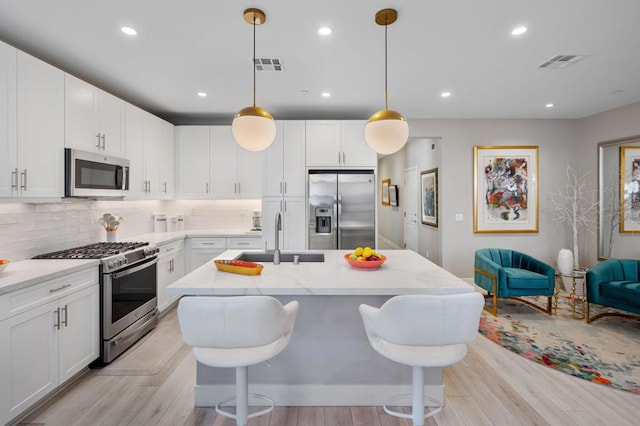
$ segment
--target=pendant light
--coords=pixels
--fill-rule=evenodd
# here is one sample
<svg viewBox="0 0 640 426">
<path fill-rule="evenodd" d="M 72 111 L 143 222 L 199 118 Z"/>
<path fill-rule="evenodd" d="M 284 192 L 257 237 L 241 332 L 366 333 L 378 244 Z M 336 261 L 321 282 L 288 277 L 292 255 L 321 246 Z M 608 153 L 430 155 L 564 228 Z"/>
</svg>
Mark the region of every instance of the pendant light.
<svg viewBox="0 0 640 426">
<path fill-rule="evenodd" d="M 390 110 L 388 108 L 387 73 L 387 26 L 393 24 L 397 19 L 397 11 L 394 9 L 384 9 L 377 12 L 375 16 L 375 23 L 385 26 L 385 109 L 374 113 L 369 119 L 365 128 L 365 138 L 367 143 L 371 149 L 380 154 L 391 154 L 401 149 L 407 141 L 409 133 L 408 123 L 403 115 L 396 111 Z"/>
<path fill-rule="evenodd" d="M 255 33 L 256 25 L 260 25 L 264 23 L 266 19 L 265 13 L 261 10 L 253 8 L 249 8 L 244 11 L 243 15 L 246 22 L 253 25 L 253 55 L 252 59 L 253 73 L 253 105 L 240 110 L 235 116 L 232 123 L 232 133 L 235 140 L 242 148 L 251 151 L 260 151 L 269 147 L 275 138 L 276 132 L 276 128 L 274 120 L 271 114 L 266 110 L 260 107 L 256 106 L 256 98 Z"/>
</svg>

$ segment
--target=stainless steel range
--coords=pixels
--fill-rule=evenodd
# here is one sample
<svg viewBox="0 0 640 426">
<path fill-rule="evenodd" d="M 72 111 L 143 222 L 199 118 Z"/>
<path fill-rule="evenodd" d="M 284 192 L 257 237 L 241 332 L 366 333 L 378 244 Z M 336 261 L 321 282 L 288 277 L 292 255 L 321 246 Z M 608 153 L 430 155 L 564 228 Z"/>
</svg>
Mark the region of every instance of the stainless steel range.
<svg viewBox="0 0 640 426">
<path fill-rule="evenodd" d="M 137 242 L 116 242 L 114 243 L 98 243 L 37 256 L 33 259 L 100 259 L 101 311 L 101 363 L 109 363 L 157 325 L 158 318 L 157 301 L 157 259 L 158 248 L 147 243 Z"/>
</svg>

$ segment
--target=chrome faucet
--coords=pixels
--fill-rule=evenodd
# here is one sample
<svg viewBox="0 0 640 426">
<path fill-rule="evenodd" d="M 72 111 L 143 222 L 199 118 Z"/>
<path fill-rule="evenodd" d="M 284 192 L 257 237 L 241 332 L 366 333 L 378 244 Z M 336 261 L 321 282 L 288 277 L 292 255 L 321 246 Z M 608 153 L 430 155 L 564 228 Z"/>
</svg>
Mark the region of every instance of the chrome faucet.
<svg viewBox="0 0 640 426">
<path fill-rule="evenodd" d="M 275 218 L 275 244 L 273 260 L 273 264 L 277 265 L 280 264 L 280 259 L 279 236 L 279 232 L 282 228 L 282 222 L 281 213 L 277 211 Z"/>
</svg>

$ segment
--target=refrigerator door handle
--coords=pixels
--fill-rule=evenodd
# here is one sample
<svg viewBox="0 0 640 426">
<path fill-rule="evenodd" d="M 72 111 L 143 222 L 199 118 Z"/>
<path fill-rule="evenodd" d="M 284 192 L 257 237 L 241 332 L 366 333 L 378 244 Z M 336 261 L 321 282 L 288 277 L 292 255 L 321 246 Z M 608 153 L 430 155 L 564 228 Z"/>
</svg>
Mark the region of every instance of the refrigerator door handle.
<svg viewBox="0 0 640 426">
<path fill-rule="evenodd" d="M 334 216 L 337 218 L 334 222 L 334 235 L 336 235 L 337 240 L 335 246 L 338 249 L 344 249 L 341 247 L 342 235 L 342 194 L 338 192 L 337 197 L 337 202 L 334 206 Z"/>
</svg>

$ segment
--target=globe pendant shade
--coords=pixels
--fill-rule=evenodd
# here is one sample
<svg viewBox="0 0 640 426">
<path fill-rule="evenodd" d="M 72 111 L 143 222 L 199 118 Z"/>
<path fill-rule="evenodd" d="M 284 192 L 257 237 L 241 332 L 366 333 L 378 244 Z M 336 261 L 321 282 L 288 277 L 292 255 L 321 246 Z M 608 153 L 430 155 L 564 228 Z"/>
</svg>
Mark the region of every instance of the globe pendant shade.
<svg viewBox="0 0 640 426">
<path fill-rule="evenodd" d="M 394 153 L 401 149 L 408 140 L 409 130 L 408 124 L 405 118 L 399 112 L 388 110 L 381 110 L 374 114 L 369 120 L 365 128 L 365 139 L 369 147 L 377 153 L 385 155 Z"/>
<path fill-rule="evenodd" d="M 234 118 L 232 124 L 232 133 L 235 140 L 241 147 L 249 151 L 260 151 L 269 147 L 275 139 L 276 133 L 276 125 L 270 113 L 259 107 L 249 107 L 240 111 Z"/>
</svg>

